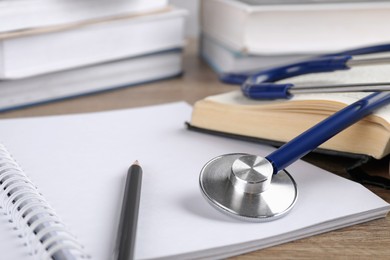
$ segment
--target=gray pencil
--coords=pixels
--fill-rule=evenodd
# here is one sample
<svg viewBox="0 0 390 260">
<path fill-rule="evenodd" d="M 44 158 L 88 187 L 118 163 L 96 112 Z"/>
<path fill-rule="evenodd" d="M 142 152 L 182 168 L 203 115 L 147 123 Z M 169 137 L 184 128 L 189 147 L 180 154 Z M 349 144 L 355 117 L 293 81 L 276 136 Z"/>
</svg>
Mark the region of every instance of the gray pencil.
<svg viewBox="0 0 390 260">
<path fill-rule="evenodd" d="M 135 242 L 137 226 L 140 195 L 142 178 L 142 169 L 137 160 L 130 167 L 127 174 L 126 182 L 119 225 L 118 231 L 117 252 L 116 250 L 118 260 L 128 260 L 134 258 Z"/>
</svg>

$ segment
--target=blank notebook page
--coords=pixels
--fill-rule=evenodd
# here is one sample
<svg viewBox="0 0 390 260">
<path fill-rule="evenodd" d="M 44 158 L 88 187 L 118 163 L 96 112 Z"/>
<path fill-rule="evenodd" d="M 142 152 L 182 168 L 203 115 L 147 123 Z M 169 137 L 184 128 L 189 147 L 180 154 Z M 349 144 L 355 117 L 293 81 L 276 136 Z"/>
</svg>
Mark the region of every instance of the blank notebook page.
<svg viewBox="0 0 390 260">
<path fill-rule="evenodd" d="M 265 155 L 274 149 L 267 146 L 188 131 L 183 123 L 189 120 L 192 108 L 182 102 L 157 106 L 133 109 L 86 114 L 3 120 L 0 121 L 0 139 L 41 192 L 93 259 L 110 259 L 114 248 L 127 169 L 137 159 L 144 169 L 136 245 L 136 259 L 154 258 L 197 257 L 219 258 L 273 245 L 363 221 L 360 213 L 366 213 L 365 220 L 379 217 L 374 212 L 381 212 L 382 217 L 389 209 L 389 205 L 359 184 L 347 180 L 301 161 L 297 162 L 287 169 L 296 180 L 299 190 L 298 201 L 290 213 L 281 219 L 265 223 L 246 223 L 226 217 L 211 207 L 202 197 L 198 182 L 200 170 L 207 161 L 222 154 L 239 152 Z M 1 257 L 10 250 L 10 245 L 0 243 Z M 6 232 L 0 232 L 0 242 L 8 239 Z M 7 229 L 0 222 L 1 230 Z"/>
</svg>

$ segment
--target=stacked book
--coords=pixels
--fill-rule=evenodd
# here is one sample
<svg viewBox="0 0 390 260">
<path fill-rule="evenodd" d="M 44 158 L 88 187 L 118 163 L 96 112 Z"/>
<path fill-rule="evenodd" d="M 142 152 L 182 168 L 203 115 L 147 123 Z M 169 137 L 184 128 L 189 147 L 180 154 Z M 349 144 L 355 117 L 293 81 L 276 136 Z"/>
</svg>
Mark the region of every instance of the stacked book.
<svg viewBox="0 0 390 260">
<path fill-rule="evenodd" d="M 80 0 L 76 1 L 58 0 L 1 0 L 0 5 L 0 80 L 0 111 L 71 97 L 178 76 L 182 73 L 181 53 L 184 42 L 184 27 L 186 11 L 169 6 L 167 0 Z"/>
<path fill-rule="evenodd" d="M 249 73 L 269 67 L 276 66 L 301 60 L 316 55 L 341 51 L 347 49 L 381 43 L 390 41 L 388 26 L 390 22 L 390 3 L 385 1 L 339 0 L 335 1 L 315 0 L 282 0 L 278 1 L 264 0 L 203 0 L 201 7 L 201 23 L 202 29 L 201 52 L 202 56 L 217 73 Z"/>
</svg>

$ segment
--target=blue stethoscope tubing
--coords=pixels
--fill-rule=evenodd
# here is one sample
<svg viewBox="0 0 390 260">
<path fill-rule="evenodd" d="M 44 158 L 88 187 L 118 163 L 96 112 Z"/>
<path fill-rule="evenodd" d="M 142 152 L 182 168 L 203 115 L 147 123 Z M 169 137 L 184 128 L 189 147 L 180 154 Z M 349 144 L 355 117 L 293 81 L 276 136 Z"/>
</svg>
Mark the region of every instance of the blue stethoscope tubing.
<svg viewBox="0 0 390 260">
<path fill-rule="evenodd" d="M 390 51 L 390 44 L 383 44 L 373 46 L 349 50 L 320 56 L 304 61 L 268 69 L 252 74 L 237 74 L 229 73 L 220 75 L 220 80 L 225 83 L 241 85 L 241 89 L 244 95 L 250 98 L 257 99 L 267 99 L 288 98 L 289 96 L 288 90 L 294 85 L 290 84 L 275 84 L 274 82 L 285 79 L 306 74 L 326 72 L 331 72 L 341 70 L 347 70 L 351 68 L 350 64 L 347 64 L 352 61 L 353 56 L 357 55 L 372 54 Z M 388 62 L 390 58 L 383 58 L 382 60 Z M 381 58 L 377 58 L 376 61 L 381 61 Z"/>
<path fill-rule="evenodd" d="M 314 149 L 344 129 L 350 126 L 371 113 L 375 110 L 389 103 L 390 103 L 390 92 L 375 92 L 355 102 L 322 121 L 282 146 L 267 156 L 265 158 L 272 164 L 275 174 L 282 170 Z"/>
</svg>

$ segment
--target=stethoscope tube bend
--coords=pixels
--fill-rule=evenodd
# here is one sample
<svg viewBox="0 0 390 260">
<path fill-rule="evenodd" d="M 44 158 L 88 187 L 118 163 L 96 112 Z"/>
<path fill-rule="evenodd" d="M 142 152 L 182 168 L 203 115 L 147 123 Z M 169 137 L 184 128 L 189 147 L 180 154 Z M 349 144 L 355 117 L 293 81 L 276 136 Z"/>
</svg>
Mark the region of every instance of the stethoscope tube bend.
<svg viewBox="0 0 390 260">
<path fill-rule="evenodd" d="M 267 69 L 257 73 L 251 75 L 239 74 L 225 74 L 221 75 L 220 80 L 225 83 L 232 84 L 242 84 L 249 79 L 254 83 L 274 82 L 285 79 L 301 75 L 313 73 L 327 72 L 331 72 L 339 70 L 345 70 L 349 69 L 347 62 L 353 58 L 349 55 L 345 55 L 343 56 L 337 56 L 321 57 L 315 58 L 305 61 L 295 63 L 273 68 Z"/>
<path fill-rule="evenodd" d="M 273 82 L 305 74 L 327 72 L 331 72 L 339 70 L 347 70 L 354 66 L 364 65 L 389 63 L 390 59 L 388 57 L 380 58 L 367 58 L 355 60 L 352 56 L 388 52 L 390 51 L 390 44 L 381 44 L 372 46 L 353 49 L 340 52 L 323 55 L 291 64 L 267 69 L 260 72 L 243 74 L 227 73 L 221 75 L 220 80 L 225 83 L 241 85 L 251 77 L 254 84 L 269 82 Z"/>
</svg>

